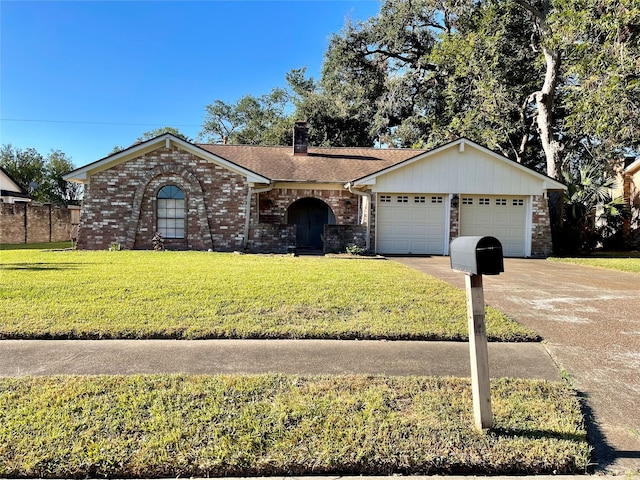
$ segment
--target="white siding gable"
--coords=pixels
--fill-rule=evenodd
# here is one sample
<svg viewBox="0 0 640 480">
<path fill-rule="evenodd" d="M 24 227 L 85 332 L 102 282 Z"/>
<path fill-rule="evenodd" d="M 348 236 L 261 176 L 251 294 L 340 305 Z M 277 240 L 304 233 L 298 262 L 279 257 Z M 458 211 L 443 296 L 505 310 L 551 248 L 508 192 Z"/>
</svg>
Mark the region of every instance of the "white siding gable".
<svg viewBox="0 0 640 480">
<path fill-rule="evenodd" d="M 452 193 L 521 195 L 542 195 L 547 188 L 563 187 L 556 182 L 493 152 L 480 148 L 468 141 L 462 141 L 431 152 L 411 161 L 391 168 L 387 171 L 376 174 L 355 183 L 362 184 L 369 184 L 374 192 L 408 192 Z"/>
<path fill-rule="evenodd" d="M 5 190 L 9 192 L 21 193 L 22 191 L 21 187 L 18 185 L 11 179 L 0 169 L 0 189 Z"/>
</svg>

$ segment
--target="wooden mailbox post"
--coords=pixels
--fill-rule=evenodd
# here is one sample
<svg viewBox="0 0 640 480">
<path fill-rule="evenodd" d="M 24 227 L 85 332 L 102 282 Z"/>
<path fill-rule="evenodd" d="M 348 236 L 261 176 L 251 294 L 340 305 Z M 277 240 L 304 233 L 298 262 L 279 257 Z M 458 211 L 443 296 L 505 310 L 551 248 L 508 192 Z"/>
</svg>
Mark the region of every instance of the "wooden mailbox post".
<svg viewBox="0 0 640 480">
<path fill-rule="evenodd" d="M 469 339 L 473 405 L 475 425 L 478 429 L 490 428 L 493 423 L 491 408 L 487 337 L 485 323 L 485 310 L 482 275 L 496 275 L 504 271 L 503 253 L 501 243 L 493 237 L 468 236 L 455 238 L 450 245 L 451 268 L 466 273 L 465 277 Z"/>
</svg>

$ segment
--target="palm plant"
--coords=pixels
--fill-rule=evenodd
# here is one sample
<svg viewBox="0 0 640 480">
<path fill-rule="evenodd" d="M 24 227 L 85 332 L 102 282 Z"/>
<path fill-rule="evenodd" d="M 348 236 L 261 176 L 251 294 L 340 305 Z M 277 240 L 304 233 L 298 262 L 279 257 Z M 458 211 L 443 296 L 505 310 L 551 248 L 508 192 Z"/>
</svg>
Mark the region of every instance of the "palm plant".
<svg viewBox="0 0 640 480">
<path fill-rule="evenodd" d="M 602 165 L 594 162 L 588 162 L 573 170 L 566 169 L 562 171 L 563 179 L 568 188 L 564 196 L 564 207 L 565 235 L 574 235 L 575 246 L 579 249 L 591 250 L 601 243 L 604 237 L 612 235 L 614 227 L 623 214 L 624 208 L 624 201 L 622 197 L 613 197 L 612 192 L 616 186 L 617 179 L 604 169 Z"/>
</svg>

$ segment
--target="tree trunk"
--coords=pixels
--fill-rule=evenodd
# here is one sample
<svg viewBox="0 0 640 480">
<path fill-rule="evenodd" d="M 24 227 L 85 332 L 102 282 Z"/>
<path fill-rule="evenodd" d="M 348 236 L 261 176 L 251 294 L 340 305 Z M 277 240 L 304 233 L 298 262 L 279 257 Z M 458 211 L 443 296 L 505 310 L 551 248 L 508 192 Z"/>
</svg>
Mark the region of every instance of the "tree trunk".
<svg viewBox="0 0 640 480">
<path fill-rule="evenodd" d="M 546 62 L 546 69 L 545 80 L 542 89 L 532 95 L 536 102 L 538 111 L 536 116 L 538 130 L 546 158 L 547 172 L 548 176 L 556 179 L 560 179 L 562 162 L 560 157 L 561 149 L 560 142 L 554 137 L 553 128 L 553 107 L 560 66 L 560 57 L 558 51 L 543 47 L 543 51 Z"/>
<path fill-rule="evenodd" d="M 528 101 L 536 103 L 537 110 L 536 117 L 537 127 L 546 159 L 547 175 L 556 179 L 560 179 L 562 162 L 560 155 L 562 149 L 559 141 L 555 138 L 553 130 L 553 109 L 556 88 L 558 84 L 561 60 L 559 51 L 544 45 L 546 38 L 550 38 L 551 34 L 546 21 L 548 12 L 551 7 L 549 1 L 544 1 L 541 9 L 537 9 L 525 0 L 515 0 L 517 4 L 526 10 L 531 14 L 540 38 L 541 48 L 545 58 L 546 68 L 543 86 L 540 90 L 531 94 Z"/>
</svg>

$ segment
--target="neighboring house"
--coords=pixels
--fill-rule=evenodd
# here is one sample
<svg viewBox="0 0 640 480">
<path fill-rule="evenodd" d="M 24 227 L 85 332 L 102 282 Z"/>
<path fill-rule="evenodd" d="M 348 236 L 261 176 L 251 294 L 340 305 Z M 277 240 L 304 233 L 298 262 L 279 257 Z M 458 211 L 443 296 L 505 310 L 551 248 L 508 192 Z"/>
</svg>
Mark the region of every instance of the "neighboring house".
<svg viewBox="0 0 640 480">
<path fill-rule="evenodd" d="M 629 221 L 624 224 L 624 235 L 626 240 L 631 246 L 640 247 L 640 156 L 633 161 L 629 160 L 623 171 L 623 195 L 626 203 L 631 213 Z"/>
<path fill-rule="evenodd" d="M 15 181 L 4 168 L 0 167 L 0 201 L 4 203 L 31 202 L 31 198 L 26 190 Z"/>
<path fill-rule="evenodd" d="M 167 133 L 70 172 L 64 179 L 85 183 L 78 247 L 86 249 L 104 249 L 114 242 L 128 249 L 151 249 L 154 232 L 161 232 L 167 248 L 223 251 L 280 252 L 308 249 L 341 251 L 352 242 L 381 254 L 448 254 L 450 240 L 459 235 L 493 235 L 502 242 L 505 255 L 518 257 L 545 256 L 551 253 L 551 235 L 546 192 L 566 188 L 560 183 L 464 138 L 430 150 L 308 147 L 305 123 L 296 123 L 293 148 L 234 145 L 194 145 Z"/>
</svg>

